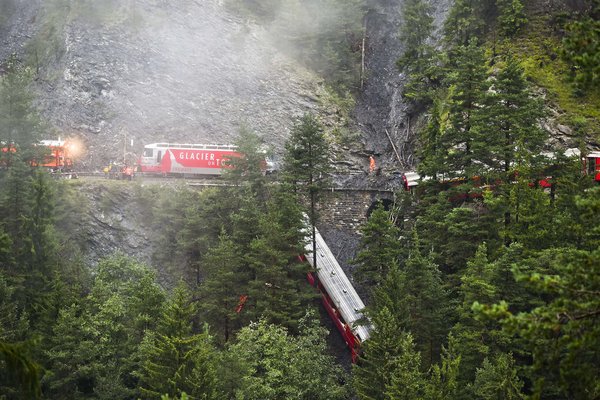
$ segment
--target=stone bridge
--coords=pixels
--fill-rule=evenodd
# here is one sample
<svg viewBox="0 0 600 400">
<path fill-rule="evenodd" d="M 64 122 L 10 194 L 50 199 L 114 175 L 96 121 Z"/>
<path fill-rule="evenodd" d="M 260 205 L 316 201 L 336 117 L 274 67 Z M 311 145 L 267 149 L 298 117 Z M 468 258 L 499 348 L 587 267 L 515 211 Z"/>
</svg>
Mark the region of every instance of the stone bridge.
<svg viewBox="0 0 600 400">
<path fill-rule="evenodd" d="M 321 229 L 338 229 L 358 232 L 359 227 L 366 222 L 371 213 L 378 203 L 383 203 L 385 207 L 394 203 L 395 199 L 395 195 L 394 191 L 387 189 L 366 188 L 362 189 L 348 188 L 330 188 L 322 193 L 322 199 L 319 206 L 320 210 L 320 221 Z"/>
<path fill-rule="evenodd" d="M 380 202 L 387 207 L 392 205 L 396 199 L 396 193 L 391 189 L 367 188 L 348 188 L 332 187 L 321 192 L 318 206 L 319 210 L 319 219 L 317 226 L 323 237 L 338 261 L 345 270 L 353 269 L 350 262 L 355 255 L 360 241 L 359 227 L 365 223 L 373 210 Z M 219 184 L 198 182 L 189 184 L 199 190 L 213 186 L 222 186 Z"/>
</svg>

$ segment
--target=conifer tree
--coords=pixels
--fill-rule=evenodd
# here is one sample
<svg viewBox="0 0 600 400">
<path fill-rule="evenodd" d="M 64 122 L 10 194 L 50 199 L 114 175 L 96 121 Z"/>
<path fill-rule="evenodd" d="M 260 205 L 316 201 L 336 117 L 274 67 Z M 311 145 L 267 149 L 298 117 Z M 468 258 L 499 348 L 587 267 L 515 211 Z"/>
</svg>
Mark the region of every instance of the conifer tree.
<svg viewBox="0 0 600 400">
<path fill-rule="evenodd" d="M 297 399 L 334 400 L 347 398 L 347 388 L 343 386 L 344 374 L 327 353 L 325 338 L 326 332 L 315 320 L 313 314 L 309 313 L 300 323 L 300 333 L 292 337 L 285 328 L 270 324 L 263 320 L 251 324 L 239 331 L 236 342 L 226 351 L 233 361 L 223 367 L 237 366 L 236 371 L 231 371 L 235 375 L 231 382 L 235 385 L 228 397 L 251 400 L 274 399 Z"/>
<path fill-rule="evenodd" d="M 403 23 L 400 30 L 400 39 L 404 46 L 404 53 L 402 57 L 398 62 L 400 66 L 409 66 L 416 61 L 428 55 L 432 48 L 426 45 L 433 30 L 432 6 L 427 1 L 421 0 L 408 0 L 403 3 L 402 14 Z"/>
<path fill-rule="evenodd" d="M 419 132 L 419 147 L 417 151 L 419 155 L 420 161 L 417 167 L 419 173 L 425 176 L 432 177 L 434 180 L 447 172 L 439 162 L 443 157 L 446 151 L 442 144 L 442 128 L 444 116 L 444 102 L 440 96 L 435 96 L 432 104 L 429 110 L 427 125 Z"/>
<path fill-rule="evenodd" d="M 476 376 L 473 386 L 474 391 L 478 399 L 487 400 L 503 399 L 510 400 L 525 399 L 524 394 L 522 392 L 523 383 L 517 375 L 515 364 L 512 354 L 500 354 L 491 362 L 486 358 L 483 363 L 482 367 L 477 369 Z"/>
<path fill-rule="evenodd" d="M 459 386 L 464 396 L 468 397 L 471 389 L 467 386 L 475 379 L 476 370 L 486 357 L 498 350 L 501 342 L 506 339 L 499 331 L 499 327 L 495 324 L 478 319 L 472 309 L 473 304 L 477 302 L 483 304 L 494 304 L 498 299 L 497 289 L 493 284 L 493 266 L 489 263 L 487 255 L 487 248 L 484 244 L 479 247 L 473 260 L 468 263 L 468 267 L 461 279 L 462 284 L 459 290 L 462 298 L 462 304 L 459 308 L 459 321 L 451 330 L 453 336 L 456 340 L 456 350 L 461 356 L 460 372 L 458 378 Z"/>
<path fill-rule="evenodd" d="M 322 126 L 312 114 L 306 114 L 294 126 L 285 147 L 284 165 L 283 172 L 285 181 L 292 185 L 295 192 L 304 194 L 308 197 L 309 205 L 309 213 L 308 217 L 312 230 L 313 252 L 313 266 L 317 269 L 317 259 L 315 230 L 318 217 L 317 212 L 317 204 L 321 193 L 327 181 L 330 169 L 329 152 L 329 145 L 324 135 Z"/>
<path fill-rule="evenodd" d="M 17 150 L 21 159 L 27 162 L 41 155 L 40 147 L 36 148 L 32 145 L 37 143 L 43 130 L 43 124 L 33 103 L 34 97 L 30 85 L 32 81 L 31 71 L 27 68 L 22 66 L 14 55 L 6 63 L 7 73 L 0 77 L 0 143 L 9 150 L 0 154 L 0 163 L 10 166 Z"/>
<path fill-rule="evenodd" d="M 485 6 L 491 1 L 487 0 L 457 0 L 454 1 L 444 24 L 444 36 L 449 45 L 454 46 L 467 46 L 474 37 L 479 37 L 484 29 L 486 21 L 482 17 L 484 13 Z"/>
<path fill-rule="evenodd" d="M 404 283 L 401 292 L 406 303 L 408 320 L 407 329 L 413 335 L 415 344 L 422 357 L 424 371 L 436 362 L 448 330 L 449 309 L 447 305 L 450 299 L 443 284 L 441 274 L 431 256 L 426 257 L 422 255 L 416 245 L 412 250 L 403 269 Z"/>
<path fill-rule="evenodd" d="M 577 86 L 579 95 L 590 92 L 599 87 L 600 82 L 600 4 L 597 0 L 591 2 L 592 6 L 575 20 L 570 22 L 565 26 L 567 33 L 563 39 L 561 51 L 563 58 L 571 65 L 572 76 Z"/>
<path fill-rule="evenodd" d="M 57 324 L 53 327 L 54 331 L 49 348 L 44 354 L 53 373 L 46 381 L 50 392 L 59 399 L 88 398 L 93 394 L 99 399 L 111 399 L 135 395 L 137 380 L 132 374 L 138 369 L 137 348 L 146 332 L 154 329 L 163 300 L 163 293 L 156 283 L 154 275 L 147 267 L 121 255 L 117 255 L 100 261 L 93 286 L 89 294 L 78 304 L 74 304 L 60 310 Z"/>
<path fill-rule="evenodd" d="M 219 243 L 211 249 L 203 260 L 203 269 L 206 275 L 199 287 L 200 309 L 205 321 L 209 323 L 214 332 L 218 332 L 218 339 L 227 342 L 235 328 L 239 328 L 240 313 L 244 312 L 245 300 L 240 303 L 248 293 L 248 281 L 251 277 L 249 271 L 242 270 L 243 260 L 239 248 L 224 231 L 219 238 Z"/>
<path fill-rule="evenodd" d="M 449 87 L 448 96 L 448 119 L 443 129 L 440 142 L 441 147 L 446 149 L 446 153 L 439 160 L 442 170 L 446 172 L 449 178 L 462 177 L 468 178 L 482 173 L 479 164 L 475 163 L 480 157 L 476 143 L 476 121 L 475 117 L 482 104 L 483 97 L 489 87 L 487 79 L 486 64 L 483 49 L 477 46 L 477 39 L 471 39 L 467 45 L 456 47 L 452 55 L 450 65 L 453 71 L 446 77 L 446 82 Z"/>
<path fill-rule="evenodd" d="M 310 301 L 314 299 L 315 293 L 305 280 L 307 265 L 298 262 L 298 255 L 303 253 L 305 239 L 302 212 L 293 195 L 280 190 L 267 204 L 267 211 L 261 218 L 259 222 L 260 234 L 251 242 L 249 251 L 245 258 L 253 272 L 255 279 L 249 282 L 248 293 L 248 302 L 251 306 L 246 312 L 246 318 L 253 320 L 263 318 L 270 323 L 274 323 L 287 328 L 294 333 L 298 331 L 298 323 L 305 313 Z"/>
<path fill-rule="evenodd" d="M 386 386 L 384 397 L 387 400 L 410 400 L 422 398 L 425 390 L 425 380 L 423 375 L 420 370 L 421 362 L 420 355 L 416 350 L 410 333 L 404 333 L 400 338 L 399 348 L 400 352 L 399 356 L 395 359 L 392 366 L 391 379 L 390 383 Z"/>
<path fill-rule="evenodd" d="M 370 315 L 374 328 L 369 339 L 362 346 L 363 351 L 357 363 L 353 367 L 353 385 L 359 399 L 385 399 L 387 387 L 391 387 L 394 370 L 399 360 L 406 351 L 409 343 L 406 332 L 402 326 L 398 324 L 397 317 L 385 307 Z M 412 346 L 412 337 L 409 344 Z"/>
<path fill-rule="evenodd" d="M 547 134 L 540 126 L 539 122 L 543 116 L 543 104 L 532 95 L 527 82 L 522 68 L 514 57 L 509 56 L 504 67 L 500 70 L 493 81 L 492 90 L 485 93 L 484 107 L 479 108 L 477 115 L 478 123 L 476 131 L 479 136 L 475 142 L 478 157 L 478 161 L 485 163 L 492 171 L 505 174 L 501 178 L 508 183 L 511 178 L 511 171 L 518 170 L 520 176 L 524 176 L 532 167 L 532 163 L 540 152 L 546 138 Z"/>
<path fill-rule="evenodd" d="M 392 221 L 389 213 L 380 204 L 372 213 L 368 220 L 360 229 L 362 235 L 358 253 L 353 262 L 357 267 L 354 273 L 354 277 L 357 282 L 367 288 L 380 285 L 385 278 L 389 270 L 393 266 L 398 264 L 399 253 L 399 231 Z"/>
<path fill-rule="evenodd" d="M 600 304 L 597 294 L 600 287 L 599 277 L 600 253 L 597 249 L 591 251 L 562 248 L 545 250 L 527 263 L 533 264 L 523 272 L 516 271 L 517 278 L 525 282 L 544 301 L 532 304 L 531 310 L 517 313 L 510 310 L 508 303 L 504 301 L 492 306 L 475 303 L 474 310 L 496 318 L 502 323 L 506 333 L 523 338 L 533 357 L 533 368 L 534 394 L 538 396 L 553 395 L 556 388 L 561 396 L 567 398 L 595 398 L 600 394 L 597 383 L 600 376 L 598 347 L 600 334 L 599 326 Z"/>
<path fill-rule="evenodd" d="M 524 6 L 521 0 L 496 0 L 498 10 L 499 14 L 498 19 L 498 24 L 503 35 L 507 37 L 513 37 L 527 22 L 527 18 L 524 11 Z"/>
<path fill-rule="evenodd" d="M 404 87 L 403 95 L 412 100 L 417 106 L 422 107 L 428 105 L 433 96 L 433 91 L 438 79 L 438 70 L 433 46 L 428 43 L 434 28 L 433 23 L 432 8 L 428 1 L 421 0 L 410 0 L 404 2 L 402 12 L 402 25 L 400 31 L 400 40 L 404 48 L 404 53 L 397 63 L 398 68 L 406 74 L 408 79 Z"/>
<path fill-rule="evenodd" d="M 266 163 L 265 158 L 267 155 L 264 149 L 264 144 L 257 134 L 244 126 L 240 129 L 239 136 L 235 142 L 240 157 L 233 157 L 224 162 L 231 168 L 226 169 L 223 176 L 237 185 L 243 184 L 249 185 L 254 197 L 258 198 L 262 201 L 266 200 L 265 186 L 267 182 L 266 171 Z"/>
<path fill-rule="evenodd" d="M 405 296 L 406 274 L 397 264 L 392 264 L 380 286 L 374 288 L 372 298 L 366 308 L 366 315 L 376 315 L 386 308 L 395 319 L 397 325 L 406 329 L 409 327 L 409 318 L 408 303 Z"/>
<path fill-rule="evenodd" d="M 430 371 L 430 375 L 425 387 L 424 400 L 435 400 L 458 399 L 459 390 L 458 383 L 458 377 L 461 358 L 459 354 L 456 354 L 456 342 L 453 336 L 449 335 L 448 345 L 447 348 L 442 348 L 441 360 L 439 364 L 433 365 Z"/>
<path fill-rule="evenodd" d="M 211 338 L 207 331 L 200 334 L 194 334 L 192 327 L 192 321 L 196 312 L 196 306 L 191 300 L 191 294 L 182 281 L 174 292 L 173 297 L 166 305 L 165 309 L 156 331 L 145 337 L 140 349 L 141 364 L 140 377 L 140 391 L 144 398 L 153 398 L 158 399 L 164 394 L 177 397 L 183 393 L 189 394 L 192 398 L 210 400 L 220 398 L 217 388 L 217 381 L 215 361 L 215 351 L 211 342 Z"/>
</svg>

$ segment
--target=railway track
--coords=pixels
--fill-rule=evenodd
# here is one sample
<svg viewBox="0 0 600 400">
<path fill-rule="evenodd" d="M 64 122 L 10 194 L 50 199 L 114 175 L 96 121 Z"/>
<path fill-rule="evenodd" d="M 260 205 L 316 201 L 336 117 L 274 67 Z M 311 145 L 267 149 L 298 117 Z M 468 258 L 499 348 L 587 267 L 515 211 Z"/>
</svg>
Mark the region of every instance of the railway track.
<svg viewBox="0 0 600 400">
<path fill-rule="evenodd" d="M 207 187 L 211 186 L 220 187 L 234 186 L 234 185 L 218 178 L 208 178 L 204 177 L 200 178 L 164 176 L 155 174 L 150 174 L 136 173 L 132 179 L 111 177 L 102 172 L 89 172 L 76 172 L 55 174 L 54 176 L 61 179 L 74 179 L 92 181 L 100 181 L 104 180 L 109 181 L 117 181 L 143 183 L 183 183 L 189 186 L 200 186 Z"/>
</svg>

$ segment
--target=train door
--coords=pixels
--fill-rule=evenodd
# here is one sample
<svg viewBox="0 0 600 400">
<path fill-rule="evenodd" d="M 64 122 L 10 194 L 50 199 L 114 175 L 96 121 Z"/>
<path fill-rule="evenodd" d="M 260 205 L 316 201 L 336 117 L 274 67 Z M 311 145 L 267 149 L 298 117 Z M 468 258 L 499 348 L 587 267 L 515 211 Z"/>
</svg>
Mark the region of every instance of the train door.
<svg viewBox="0 0 600 400">
<path fill-rule="evenodd" d="M 599 154 L 595 154 L 596 152 L 593 154 L 588 155 L 587 162 L 587 174 L 592 177 L 593 177 L 596 182 L 600 182 L 600 152 Z"/>
</svg>

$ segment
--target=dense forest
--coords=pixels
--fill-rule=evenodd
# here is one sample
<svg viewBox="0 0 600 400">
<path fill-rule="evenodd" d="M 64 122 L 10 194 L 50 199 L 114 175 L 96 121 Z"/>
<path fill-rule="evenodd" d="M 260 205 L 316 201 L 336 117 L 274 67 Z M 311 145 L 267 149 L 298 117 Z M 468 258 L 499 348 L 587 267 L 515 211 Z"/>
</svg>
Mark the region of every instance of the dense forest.
<svg viewBox="0 0 600 400">
<path fill-rule="evenodd" d="M 373 328 L 357 363 L 344 369 L 327 347 L 327 330 L 320 324 L 317 294 L 304 278 L 310 266 L 298 260 L 310 235 L 309 226 L 319 226 L 319 207 L 331 168 L 332 136 L 313 113 L 292 122 L 281 171 L 275 176 L 262 174 L 263 143 L 250 128 L 240 130 L 237 145 L 244 157 L 231 159 L 225 186 L 202 191 L 134 185 L 137 204 L 163 237 L 153 256 L 153 266 L 181 279 L 171 284 L 159 281 L 156 270 L 124 254 L 113 254 L 93 268 L 82 260 L 87 245 L 74 228 L 86 206 L 78 182 L 60 181 L 33 165 L 44 154 L 37 144 L 48 127 L 35 106 L 35 92 L 30 88 L 37 74 L 35 59 L 12 57 L 0 68 L 0 338 L 0 399 L 430 399 L 600 399 L 600 187 L 582 171 L 581 159 L 566 156 L 562 148 L 547 148 L 551 139 L 543 124 L 550 114 L 572 130 L 571 146 L 586 152 L 598 144 L 600 124 L 600 2 L 596 1 L 566 1 L 552 13 L 538 13 L 535 0 L 454 0 L 441 30 L 436 31 L 427 0 L 405 0 L 399 35 L 405 50 L 396 67 L 408 78 L 403 92 L 412 114 L 418 118 L 418 171 L 424 178 L 412 193 L 399 188 L 394 206 L 377 208 L 361 229 L 361 244 L 354 262 L 353 281 L 366 295 L 366 314 Z M 292 39 L 306 42 L 304 59 L 340 92 L 359 96 L 361 17 L 366 10 L 359 2 L 315 1 L 293 3 L 304 12 L 323 3 L 348 20 L 349 31 L 314 37 L 294 32 Z M 272 25 L 293 17 L 278 12 L 280 0 L 229 1 L 231 11 Z M 327 25 L 326 17 L 313 22 Z"/>
</svg>

